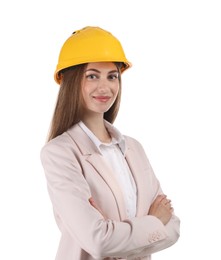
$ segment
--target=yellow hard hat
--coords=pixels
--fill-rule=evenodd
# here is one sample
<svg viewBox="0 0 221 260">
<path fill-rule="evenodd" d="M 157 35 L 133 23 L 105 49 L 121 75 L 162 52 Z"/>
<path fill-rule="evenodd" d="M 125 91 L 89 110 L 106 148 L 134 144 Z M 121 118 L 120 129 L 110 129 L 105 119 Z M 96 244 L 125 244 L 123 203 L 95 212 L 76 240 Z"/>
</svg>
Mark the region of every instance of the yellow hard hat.
<svg viewBox="0 0 221 260">
<path fill-rule="evenodd" d="M 115 37 L 109 32 L 101 28 L 97 27 L 88 26 L 80 30 L 75 31 L 64 43 L 62 47 L 60 52 L 57 66 L 54 74 L 54 78 L 57 83 L 60 84 L 59 72 L 64 69 L 72 66 L 85 63 L 96 62 L 121 62 L 125 65 L 121 67 L 121 72 L 125 71 L 127 68 L 131 67 L 131 63 L 126 59 L 124 51 L 119 40 Z"/>
</svg>

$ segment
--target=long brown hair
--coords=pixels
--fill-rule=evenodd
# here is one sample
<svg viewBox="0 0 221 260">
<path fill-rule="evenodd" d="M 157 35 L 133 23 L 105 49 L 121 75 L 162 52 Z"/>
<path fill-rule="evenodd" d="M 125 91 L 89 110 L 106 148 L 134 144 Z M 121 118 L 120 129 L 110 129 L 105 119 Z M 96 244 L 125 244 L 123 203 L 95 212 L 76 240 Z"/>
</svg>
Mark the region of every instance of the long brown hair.
<svg viewBox="0 0 221 260">
<path fill-rule="evenodd" d="M 49 132 L 48 141 L 60 135 L 66 131 L 72 126 L 77 123 L 82 119 L 83 108 L 82 103 L 83 102 L 81 88 L 82 81 L 84 72 L 87 64 L 81 64 L 62 70 L 60 73 L 61 79 L 62 77 L 60 88 L 58 94 Z M 113 123 L 117 116 L 119 110 L 121 97 L 121 76 L 120 69 L 121 63 L 115 63 L 118 69 L 119 73 L 119 92 L 117 97 L 114 103 L 108 111 L 104 113 L 104 119 L 112 123 Z"/>
</svg>

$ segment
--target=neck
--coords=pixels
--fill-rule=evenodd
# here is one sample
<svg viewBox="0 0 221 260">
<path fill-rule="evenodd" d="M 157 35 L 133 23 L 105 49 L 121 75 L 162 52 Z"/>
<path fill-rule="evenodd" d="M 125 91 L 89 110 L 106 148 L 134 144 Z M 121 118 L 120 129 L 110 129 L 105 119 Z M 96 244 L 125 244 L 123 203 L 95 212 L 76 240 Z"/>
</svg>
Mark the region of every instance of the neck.
<svg viewBox="0 0 221 260">
<path fill-rule="evenodd" d="M 111 137 L 104 124 L 104 120 L 103 117 L 97 118 L 93 118 L 93 120 L 90 116 L 90 118 L 84 118 L 82 121 L 94 134 L 101 142 L 107 143 L 111 142 Z"/>
</svg>

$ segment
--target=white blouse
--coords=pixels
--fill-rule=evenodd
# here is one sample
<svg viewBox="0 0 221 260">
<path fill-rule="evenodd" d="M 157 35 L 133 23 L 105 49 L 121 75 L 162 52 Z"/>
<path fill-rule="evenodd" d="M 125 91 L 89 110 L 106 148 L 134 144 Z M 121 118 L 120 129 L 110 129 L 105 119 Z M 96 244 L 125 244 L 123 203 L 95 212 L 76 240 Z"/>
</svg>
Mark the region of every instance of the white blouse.
<svg viewBox="0 0 221 260">
<path fill-rule="evenodd" d="M 127 217 L 130 218 L 135 217 L 136 214 L 137 192 L 135 183 L 129 167 L 126 161 L 125 156 L 125 141 L 122 135 L 113 125 L 106 121 L 105 120 L 105 125 L 108 131 L 112 138 L 112 141 L 109 143 L 103 143 L 95 136 L 91 130 L 87 128 L 83 122 L 79 122 L 79 125 L 85 132 L 94 143 L 98 149 L 107 161 L 109 165 L 113 170 L 114 177 L 115 177 L 122 189 L 124 196 L 127 213 Z"/>
</svg>

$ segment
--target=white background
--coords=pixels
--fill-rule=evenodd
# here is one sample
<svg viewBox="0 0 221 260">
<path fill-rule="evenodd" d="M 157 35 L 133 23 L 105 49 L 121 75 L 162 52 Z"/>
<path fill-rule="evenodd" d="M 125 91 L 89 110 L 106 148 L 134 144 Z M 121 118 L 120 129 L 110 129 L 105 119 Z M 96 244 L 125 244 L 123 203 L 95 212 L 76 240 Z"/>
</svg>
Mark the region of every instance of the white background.
<svg viewBox="0 0 221 260">
<path fill-rule="evenodd" d="M 179 242 L 172 247 L 152 256 L 154 260 L 221 259 L 220 245 L 221 219 L 220 207 L 221 139 L 221 125 L 220 121 L 221 109 L 220 95 L 221 79 L 221 12 L 220 1 L 210 0 L 125 1 L 115 0 L 109 1 L 97 0 L 89 1 L 48 0 L 42 1 L 14 0 L 1 3 L 0 28 L 1 39 L 0 44 L 1 87 L 0 116 L 0 148 L 1 152 L 0 173 L 0 259 L 9 260 L 50 260 L 54 259 L 60 234 L 55 223 L 46 187 L 46 183 L 39 156 L 41 148 L 45 142 L 59 86 L 53 81 L 53 75 L 61 45 L 72 32 L 88 25 L 100 26 L 112 32 L 121 41 L 128 59 L 133 63 L 133 67 L 123 74 L 123 98 L 120 112 L 115 124 L 123 133 L 137 138 L 143 145 L 165 192 L 172 200 L 175 211 L 181 220 L 181 236 Z"/>
</svg>

